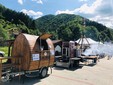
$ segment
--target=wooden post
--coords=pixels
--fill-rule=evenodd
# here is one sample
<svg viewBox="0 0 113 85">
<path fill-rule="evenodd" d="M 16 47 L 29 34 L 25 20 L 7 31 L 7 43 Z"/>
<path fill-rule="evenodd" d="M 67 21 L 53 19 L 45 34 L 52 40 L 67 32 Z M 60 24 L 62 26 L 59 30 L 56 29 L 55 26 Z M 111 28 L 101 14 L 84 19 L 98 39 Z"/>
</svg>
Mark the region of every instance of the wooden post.
<svg viewBox="0 0 113 85">
<path fill-rule="evenodd" d="M 2 59 L 0 59 L 0 81 L 1 83 L 2 71 Z"/>
</svg>

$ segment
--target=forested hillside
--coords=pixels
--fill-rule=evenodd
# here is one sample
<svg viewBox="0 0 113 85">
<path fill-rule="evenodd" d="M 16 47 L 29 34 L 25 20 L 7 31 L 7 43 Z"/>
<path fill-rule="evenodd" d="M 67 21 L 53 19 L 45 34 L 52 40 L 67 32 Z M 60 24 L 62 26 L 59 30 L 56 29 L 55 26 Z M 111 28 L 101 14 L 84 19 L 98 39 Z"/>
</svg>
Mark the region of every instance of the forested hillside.
<svg viewBox="0 0 113 85">
<path fill-rule="evenodd" d="M 81 34 L 83 34 L 87 37 L 89 37 L 95 40 L 104 42 L 105 41 L 109 41 L 113 40 L 113 30 L 104 26 L 103 25 L 93 21 L 91 21 L 78 15 L 65 14 L 61 14 L 59 15 L 55 15 L 57 16 L 51 15 L 47 15 L 37 19 L 36 21 L 35 19 L 35 24 L 36 28 L 40 30 L 40 32 L 51 32 L 54 36 L 55 39 L 62 39 L 67 41 L 70 40 L 76 40 L 81 37 Z"/>
<path fill-rule="evenodd" d="M 49 33 L 53 34 L 52 40 L 53 39 L 61 39 L 67 41 L 72 40 L 76 40 L 81 37 L 81 34 L 83 34 L 87 37 L 89 37 L 95 40 L 100 41 L 113 41 L 113 29 L 108 28 L 105 26 L 103 26 L 103 25 L 93 21 L 91 21 L 78 15 L 67 14 L 51 15 L 47 15 L 39 18 L 35 20 L 33 19 L 21 12 L 17 12 L 4 7 L 5 6 L 0 5 L 0 39 L 9 39 L 13 38 L 13 33 L 14 35 L 15 31 L 17 32 L 22 32 L 32 34 L 38 35 L 44 33 Z"/>
<path fill-rule="evenodd" d="M 25 15 L 25 14 L 21 12 L 17 12 L 4 7 L 5 6 L 0 5 L 0 40 L 1 38 L 4 39 L 8 39 L 13 38 L 13 32 L 16 32 L 14 31 L 19 32 L 32 33 L 34 30 L 34 20 L 27 15 Z"/>
</svg>

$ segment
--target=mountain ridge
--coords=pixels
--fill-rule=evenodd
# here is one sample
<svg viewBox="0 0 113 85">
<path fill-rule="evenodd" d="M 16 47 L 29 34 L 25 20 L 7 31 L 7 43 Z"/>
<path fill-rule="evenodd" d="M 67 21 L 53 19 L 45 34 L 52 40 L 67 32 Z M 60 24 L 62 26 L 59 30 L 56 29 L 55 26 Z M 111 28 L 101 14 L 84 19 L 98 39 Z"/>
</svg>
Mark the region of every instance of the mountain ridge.
<svg viewBox="0 0 113 85">
<path fill-rule="evenodd" d="M 13 38 L 13 31 L 11 35 L 9 32 L 10 29 L 11 31 L 15 30 L 15 29 L 24 33 L 34 34 L 35 35 L 39 35 L 43 33 L 49 33 L 53 34 L 52 40 L 53 39 L 60 39 L 65 41 L 76 40 L 80 38 L 82 36 L 80 35 L 85 35 L 85 36 L 93 39 L 97 41 L 103 41 L 101 42 L 109 41 L 113 41 L 113 29 L 108 28 L 105 26 L 101 24 L 78 15 L 72 14 L 65 14 L 53 15 L 51 14 L 43 16 L 37 19 L 30 18 L 29 16 L 21 12 L 17 12 L 13 10 L 7 8 L 1 5 L 0 6 L 0 37 L 3 37 L 5 39 L 9 39 Z M 85 25 L 84 23 L 85 21 Z"/>
</svg>

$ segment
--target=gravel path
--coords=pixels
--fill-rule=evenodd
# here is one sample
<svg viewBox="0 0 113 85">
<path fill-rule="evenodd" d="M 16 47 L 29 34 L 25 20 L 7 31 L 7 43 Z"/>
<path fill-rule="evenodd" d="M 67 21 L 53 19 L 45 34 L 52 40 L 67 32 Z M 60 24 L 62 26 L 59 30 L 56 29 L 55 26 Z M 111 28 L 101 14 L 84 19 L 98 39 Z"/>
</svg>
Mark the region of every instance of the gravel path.
<svg viewBox="0 0 113 85">
<path fill-rule="evenodd" d="M 26 77 L 25 82 L 26 83 L 22 84 L 22 81 L 19 81 L 18 78 L 16 78 L 11 82 L 0 83 L 0 85 L 109 85 L 113 85 L 113 58 L 112 58 L 109 60 L 106 59 L 108 58 L 103 58 L 105 59 L 100 59 L 100 61 L 95 65 L 88 64 L 90 65 L 88 65 L 80 64 L 80 67 L 76 69 L 71 69 L 71 70 L 64 68 L 54 67 L 53 69 L 53 73 L 49 75 L 46 78 L 42 79 L 37 78 L 39 77 L 33 78 L 27 78 Z M 50 71 L 49 72 L 50 74 Z"/>
</svg>

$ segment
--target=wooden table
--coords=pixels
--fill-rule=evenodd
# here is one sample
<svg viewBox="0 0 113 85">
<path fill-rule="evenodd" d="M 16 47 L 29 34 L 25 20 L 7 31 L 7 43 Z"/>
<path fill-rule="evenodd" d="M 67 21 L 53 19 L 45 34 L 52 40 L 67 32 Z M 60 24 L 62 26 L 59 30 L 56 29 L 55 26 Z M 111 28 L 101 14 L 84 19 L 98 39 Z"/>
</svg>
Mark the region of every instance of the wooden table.
<svg viewBox="0 0 113 85">
<path fill-rule="evenodd" d="M 69 59 L 71 67 L 73 67 L 74 64 L 76 64 L 76 66 L 79 66 L 79 62 L 81 58 L 73 57 L 75 58 L 70 58 L 70 61 Z"/>
<path fill-rule="evenodd" d="M 98 57 L 96 56 L 81 56 L 81 58 L 85 59 L 94 60 L 94 63 L 98 63 L 97 62 Z"/>
</svg>

